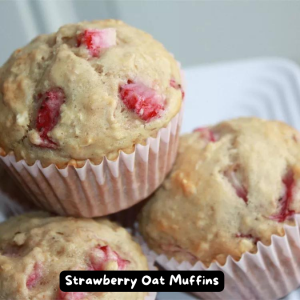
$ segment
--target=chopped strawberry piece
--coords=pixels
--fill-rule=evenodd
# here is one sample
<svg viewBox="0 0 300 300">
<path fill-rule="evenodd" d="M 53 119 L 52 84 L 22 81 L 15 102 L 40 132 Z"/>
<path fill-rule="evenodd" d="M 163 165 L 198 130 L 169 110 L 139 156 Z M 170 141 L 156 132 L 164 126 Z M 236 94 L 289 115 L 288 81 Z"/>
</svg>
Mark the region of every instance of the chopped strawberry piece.
<svg viewBox="0 0 300 300">
<path fill-rule="evenodd" d="M 78 47 L 82 45 L 85 45 L 87 49 L 88 49 L 91 56 L 95 57 L 99 56 L 100 50 L 103 49 L 111 47 L 116 45 L 116 29 L 114 28 L 106 28 L 101 30 L 99 29 L 88 29 L 78 36 L 77 43 Z"/>
<path fill-rule="evenodd" d="M 201 137 L 202 137 L 210 142 L 216 142 L 217 139 L 216 138 L 215 133 L 214 135 L 213 131 L 206 127 L 202 127 L 204 128 L 198 128 L 193 131 L 195 132 L 199 132 L 201 133 Z"/>
<path fill-rule="evenodd" d="M 164 98 L 153 89 L 147 86 L 142 83 L 135 83 L 129 80 L 127 84 L 121 86 L 119 90 L 120 97 L 127 108 L 133 111 L 138 114 L 141 119 L 145 121 L 149 121 L 153 118 L 158 117 L 164 109 Z"/>
<path fill-rule="evenodd" d="M 39 94 L 37 98 L 41 103 L 37 115 L 36 123 L 36 127 L 40 135 L 42 143 L 38 146 L 48 148 L 56 148 L 57 144 L 48 137 L 48 133 L 55 127 L 58 122 L 60 114 L 60 110 L 61 106 L 65 101 L 65 94 L 61 88 L 54 88 L 42 94 Z"/>
<path fill-rule="evenodd" d="M 287 218 L 292 217 L 295 213 L 295 211 L 289 209 L 289 205 L 292 203 L 293 199 L 293 191 L 295 184 L 293 174 L 293 172 L 289 171 L 283 179 L 282 181 L 284 186 L 284 192 L 283 196 L 279 199 L 280 203 L 280 210 L 278 213 L 271 216 L 270 219 L 280 222 L 284 222 Z"/>
<path fill-rule="evenodd" d="M 170 86 L 176 89 L 180 89 L 182 94 L 182 99 L 184 99 L 185 93 L 181 85 L 177 83 L 174 79 L 171 79 L 170 82 Z"/>
<path fill-rule="evenodd" d="M 242 180 L 242 179 L 238 170 L 237 166 L 231 168 L 226 171 L 225 170 L 225 175 L 230 183 L 234 189 L 238 197 L 242 198 L 246 204 L 248 201 L 248 197 L 247 199 L 248 193 L 248 192 L 245 186 L 243 185 Z"/>
<path fill-rule="evenodd" d="M 87 296 L 87 293 L 83 292 L 64 292 L 60 290 L 58 295 L 57 300 L 80 300 Z"/>
<path fill-rule="evenodd" d="M 260 242 L 260 239 L 252 236 L 252 234 L 236 234 L 236 237 L 238 238 L 242 238 L 251 239 L 256 245 L 259 240 Z"/>
<path fill-rule="evenodd" d="M 42 273 L 43 269 L 41 264 L 36 262 L 31 273 L 28 277 L 26 283 L 27 288 L 30 289 L 34 288 L 38 283 L 41 277 L 42 277 Z"/>
<path fill-rule="evenodd" d="M 108 246 L 97 246 L 93 251 L 91 257 L 91 269 L 96 271 L 105 269 L 105 264 L 111 261 L 117 262 L 118 268 L 118 270 L 123 270 L 128 265 L 129 261 L 123 259 L 114 251 Z"/>
</svg>

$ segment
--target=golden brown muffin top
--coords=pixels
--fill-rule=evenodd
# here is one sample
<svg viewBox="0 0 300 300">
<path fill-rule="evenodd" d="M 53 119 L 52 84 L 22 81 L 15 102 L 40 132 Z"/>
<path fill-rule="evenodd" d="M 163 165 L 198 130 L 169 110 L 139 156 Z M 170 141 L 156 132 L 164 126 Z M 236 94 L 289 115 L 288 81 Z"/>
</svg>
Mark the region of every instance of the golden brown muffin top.
<svg viewBox="0 0 300 300">
<path fill-rule="evenodd" d="M 296 130 L 281 122 L 269 121 L 253 118 L 241 118 L 220 123 L 216 126 L 208 128 L 200 128 L 193 133 L 182 136 L 180 140 L 179 152 L 174 168 L 161 187 L 154 195 L 144 209 L 140 221 L 140 228 L 150 247 L 159 253 L 163 253 L 170 257 L 174 257 L 179 261 L 187 260 L 193 263 L 199 260 L 208 265 L 213 261 L 217 261 L 223 264 L 229 255 L 238 260 L 244 252 L 256 252 L 258 241 L 268 245 L 273 234 L 284 235 L 283 225 L 294 223 L 289 219 L 296 213 L 300 213 L 300 136 Z"/>
<path fill-rule="evenodd" d="M 114 159 L 120 150 L 132 152 L 135 144 L 144 142 L 149 136 L 155 136 L 158 130 L 166 126 L 180 109 L 183 95 L 181 87 L 181 78 L 178 64 L 171 54 L 167 52 L 163 46 L 148 34 L 117 20 L 105 20 L 65 25 L 55 33 L 39 36 L 26 46 L 15 51 L 10 58 L 0 69 L 0 145 L 6 153 L 13 151 L 18 159 L 25 159 L 29 165 L 40 159 L 43 165 L 54 163 L 60 166 L 65 165 L 71 160 L 81 161 L 88 159 L 96 163 L 100 163 L 104 156 Z"/>
<path fill-rule="evenodd" d="M 0 299 L 39 300 L 64 300 L 69 299 L 68 293 L 64 293 L 59 290 L 59 273 L 64 270 L 148 270 L 147 261 L 139 245 L 134 242 L 126 230 L 105 219 L 79 219 L 63 217 L 53 217 L 46 213 L 33 213 L 12 218 L 5 222 L 0 224 Z M 145 293 L 120 293 L 117 298 L 115 293 L 74 293 L 73 297 L 77 300 L 94 300 L 98 299 L 113 300 L 117 299 L 136 300 L 144 300 Z"/>
</svg>

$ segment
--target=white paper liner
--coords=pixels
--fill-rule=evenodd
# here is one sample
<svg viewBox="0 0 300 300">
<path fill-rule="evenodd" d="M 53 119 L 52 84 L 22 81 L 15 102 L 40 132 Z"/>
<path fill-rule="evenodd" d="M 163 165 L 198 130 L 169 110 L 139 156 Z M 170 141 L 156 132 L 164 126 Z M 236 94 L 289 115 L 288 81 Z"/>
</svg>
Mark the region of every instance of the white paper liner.
<svg viewBox="0 0 300 300">
<path fill-rule="evenodd" d="M 174 163 L 177 152 L 180 129 L 183 111 L 183 104 L 182 109 L 170 122 L 167 127 L 159 130 L 156 138 L 149 137 L 145 145 L 138 144 L 132 154 L 127 154 L 121 151 L 116 161 L 110 161 L 106 157 L 100 165 L 94 165 L 88 159 L 82 169 L 70 165 L 64 169 L 59 169 L 53 164 L 45 168 L 41 165 L 40 161 L 36 161 L 34 165 L 30 166 L 23 160 L 17 162 L 14 155 L 0 156 L 1 160 L 21 185 L 35 205 L 49 211 L 62 215 L 68 215 L 80 217 L 90 217 L 103 216 L 120 211 L 132 206 L 150 195 L 162 182 Z"/>
<path fill-rule="evenodd" d="M 200 298 L 207 299 L 218 299 L 227 300 L 236 299 L 240 300 L 265 299 L 278 299 L 285 296 L 300 285 L 300 213 L 295 216 L 295 226 L 284 225 L 285 235 L 282 237 L 275 235 L 271 236 L 271 244 L 267 246 L 258 241 L 257 248 L 257 253 L 244 253 L 241 259 L 237 261 L 228 256 L 224 267 L 218 263 L 212 263 L 209 268 L 205 267 L 200 261 L 193 265 L 188 262 L 179 263 L 174 258 L 170 259 L 164 255 L 159 255 L 149 249 L 146 243 L 138 232 L 134 232 L 146 256 L 155 259 L 158 264 L 167 270 L 220 270 L 224 272 L 225 276 L 225 287 L 223 291 L 218 293 L 199 292 L 194 294 Z"/>
</svg>

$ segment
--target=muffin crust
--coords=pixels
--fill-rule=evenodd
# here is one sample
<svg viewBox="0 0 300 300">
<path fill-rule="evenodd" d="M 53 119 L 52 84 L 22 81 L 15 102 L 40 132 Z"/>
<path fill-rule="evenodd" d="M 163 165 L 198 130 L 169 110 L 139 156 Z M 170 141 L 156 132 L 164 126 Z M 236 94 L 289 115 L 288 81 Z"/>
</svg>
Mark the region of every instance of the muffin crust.
<svg viewBox="0 0 300 300">
<path fill-rule="evenodd" d="M 28 164 L 32 164 L 39 159 L 44 166 L 54 163 L 59 166 L 68 164 L 71 160 L 82 161 L 88 159 L 95 163 L 100 163 L 105 155 L 112 160 L 117 157 L 119 150 L 132 152 L 136 143 L 144 143 L 149 136 L 155 136 L 158 130 L 166 126 L 173 117 L 179 112 L 183 95 L 181 87 L 181 78 L 178 64 L 171 54 L 148 34 L 117 20 L 106 20 L 65 25 L 59 29 L 57 33 L 39 36 L 26 46 L 15 51 L 10 58 L 0 69 L 0 146 L 5 153 L 14 152 L 18 160 L 25 159 Z"/>
<path fill-rule="evenodd" d="M 257 251 L 257 243 L 261 242 L 267 245 L 271 243 L 271 234 L 284 235 L 283 224 L 293 224 L 292 216 L 300 211 L 300 143 L 299 132 L 285 124 L 274 121 L 267 121 L 254 118 L 242 118 L 223 122 L 216 126 L 208 128 L 200 128 L 191 133 L 181 137 L 178 156 L 172 171 L 162 186 L 154 195 L 147 204 L 140 217 L 140 229 L 150 247 L 157 252 L 166 254 L 169 258 L 174 257 L 180 262 L 186 260 L 194 263 L 200 260 L 207 266 L 214 261 L 224 264 L 228 255 L 237 260 L 247 251 L 254 253 Z"/>
<path fill-rule="evenodd" d="M 146 294 L 134 292 L 124 293 L 73 293 L 73 297 L 69 293 L 64 293 L 59 290 L 59 273 L 64 270 L 148 270 L 147 261 L 140 248 L 132 239 L 125 229 L 105 219 L 80 219 L 61 217 L 53 217 L 46 213 L 32 213 L 12 218 L 0 225 L 0 299 L 23 300 L 61 300 L 66 299 L 86 300 L 103 299 L 107 300 L 124 299 L 144 300 Z"/>
</svg>

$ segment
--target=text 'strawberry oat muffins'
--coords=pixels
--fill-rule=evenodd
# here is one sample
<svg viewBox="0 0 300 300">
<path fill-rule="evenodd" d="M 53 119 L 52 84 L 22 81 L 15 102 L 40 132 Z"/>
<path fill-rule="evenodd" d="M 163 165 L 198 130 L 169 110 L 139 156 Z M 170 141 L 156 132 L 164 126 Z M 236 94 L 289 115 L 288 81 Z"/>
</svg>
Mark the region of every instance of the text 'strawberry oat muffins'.
<svg viewBox="0 0 300 300">
<path fill-rule="evenodd" d="M 131 292 L 127 293 L 70 293 L 62 292 L 59 288 L 59 273 L 64 270 L 148 270 L 147 260 L 138 244 L 134 242 L 126 230 L 105 219 L 78 219 L 62 217 L 52 217 L 45 213 L 33 213 L 12 218 L 0 225 L 0 299 L 29 299 L 62 300 L 73 299 L 92 300 L 97 299 L 118 300 L 143 300 L 148 297 L 146 293 Z"/>
<path fill-rule="evenodd" d="M 0 69 L 0 147 L 1 158 L 17 178 L 36 204 L 48 210 L 61 214 L 90 217 L 104 215 L 122 210 L 147 197 L 156 189 L 172 166 L 176 154 L 179 129 L 181 121 L 181 106 L 184 95 L 179 65 L 170 53 L 149 35 L 120 21 L 106 20 L 66 25 L 60 28 L 56 33 L 39 36 L 28 45 L 15 51 L 10 58 Z"/>
<path fill-rule="evenodd" d="M 293 219 L 300 211 L 300 136 L 297 131 L 283 123 L 252 118 L 242 118 L 221 123 L 214 127 L 198 129 L 193 133 L 182 136 L 180 140 L 179 151 L 173 170 L 143 210 L 140 219 L 140 230 L 151 249 L 160 255 L 157 260 L 167 269 L 213 269 L 221 269 L 225 274 L 226 280 L 224 292 L 217 294 L 199 294 L 207 298 L 218 299 L 275 299 L 283 296 L 300 284 L 300 278 L 298 270 L 300 266 L 300 257 L 299 224 Z M 170 257 L 176 260 L 169 261 Z"/>
</svg>

